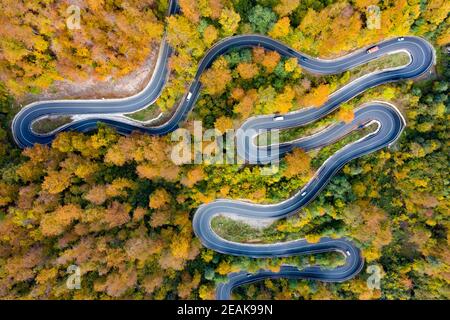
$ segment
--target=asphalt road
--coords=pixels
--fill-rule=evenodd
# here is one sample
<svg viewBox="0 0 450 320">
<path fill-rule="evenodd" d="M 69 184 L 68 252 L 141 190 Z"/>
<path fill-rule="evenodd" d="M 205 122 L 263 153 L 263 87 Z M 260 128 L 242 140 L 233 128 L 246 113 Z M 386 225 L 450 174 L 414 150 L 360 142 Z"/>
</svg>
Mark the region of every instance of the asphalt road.
<svg viewBox="0 0 450 320">
<path fill-rule="evenodd" d="M 280 203 L 272 205 L 259 205 L 248 202 L 222 199 L 199 207 L 193 218 L 194 231 L 205 246 L 221 253 L 259 258 L 264 257 L 277 257 L 335 251 L 340 252 L 346 256 L 345 265 L 331 270 L 326 270 L 313 266 L 300 270 L 292 266 L 284 266 L 278 273 L 262 270 L 253 274 L 242 272 L 230 275 L 228 282 L 217 286 L 217 299 L 228 299 L 234 287 L 267 278 L 304 278 L 338 282 L 347 280 L 358 274 L 363 267 L 363 260 L 358 249 L 350 240 L 323 238 L 317 243 L 312 244 L 303 239 L 268 245 L 235 243 L 219 237 L 211 228 L 211 219 L 217 214 L 231 214 L 250 219 L 273 218 L 283 218 L 295 213 L 315 198 L 338 170 L 351 160 L 390 145 L 397 139 L 405 126 L 405 122 L 400 113 L 394 106 L 383 102 L 373 102 L 363 105 L 356 111 L 354 120 L 350 124 L 339 123 L 312 136 L 281 144 L 279 148 L 259 147 L 253 143 L 259 129 L 281 129 L 300 126 L 313 122 L 332 112 L 342 104 L 370 88 L 388 82 L 415 78 L 427 72 L 434 63 L 434 52 L 432 46 L 420 37 L 405 37 L 401 42 L 397 38 L 378 43 L 379 50 L 368 54 L 364 48 L 337 59 L 329 60 L 316 59 L 296 51 L 277 41 L 261 35 L 241 35 L 224 39 L 212 47 L 201 61 L 195 78 L 172 117 L 160 126 L 147 127 L 124 120 L 123 115 L 142 109 L 155 102 L 164 87 L 168 75 L 167 60 L 172 51 L 164 40 L 153 76 L 149 83 L 141 93 L 126 99 L 42 101 L 26 106 L 17 114 L 12 123 L 12 131 L 16 143 L 23 148 L 38 144 L 50 144 L 58 132 L 70 130 L 85 132 L 95 129 L 98 122 L 107 123 L 123 135 L 137 130 L 156 135 L 165 135 L 175 130 L 193 107 L 201 89 L 200 76 L 217 57 L 233 49 L 258 46 L 277 51 L 283 56 L 296 57 L 304 70 L 321 75 L 340 73 L 387 54 L 405 50 L 410 56 L 411 62 L 405 67 L 372 73 L 349 83 L 331 95 L 326 103 L 320 108 L 311 108 L 283 115 L 282 121 L 274 121 L 274 116 L 259 116 L 248 119 L 242 126 L 236 140 L 238 154 L 249 162 L 264 163 L 276 159 L 296 147 L 308 150 L 330 144 L 359 127 L 373 122 L 379 127 L 375 132 L 343 148 L 327 159 L 307 185 L 290 198 Z M 45 135 L 35 133 L 32 129 L 33 122 L 43 117 L 60 115 L 83 115 L 82 118 Z M 169 14 L 175 14 L 178 9 L 176 1 L 171 1 Z M 191 99 L 187 99 L 188 92 L 192 93 Z"/>
</svg>

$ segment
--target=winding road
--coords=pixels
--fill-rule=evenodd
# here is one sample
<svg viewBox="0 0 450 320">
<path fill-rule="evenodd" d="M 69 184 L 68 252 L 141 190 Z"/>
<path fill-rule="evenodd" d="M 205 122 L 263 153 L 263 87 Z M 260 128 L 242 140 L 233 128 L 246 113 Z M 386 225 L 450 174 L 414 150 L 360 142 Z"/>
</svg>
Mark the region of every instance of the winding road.
<svg viewBox="0 0 450 320">
<path fill-rule="evenodd" d="M 162 42 L 157 63 L 152 78 L 142 92 L 129 98 L 100 100 L 66 100 L 37 102 L 24 107 L 12 121 L 12 133 L 17 144 L 23 148 L 38 144 L 49 144 L 59 132 L 70 130 L 85 132 L 95 129 L 99 121 L 116 128 L 120 134 L 129 134 L 136 130 L 155 135 L 165 135 L 175 130 L 194 106 L 201 89 L 200 77 L 216 58 L 232 49 L 259 46 L 279 52 L 283 56 L 297 58 L 303 70 L 321 75 L 337 74 L 388 54 L 403 51 L 411 57 L 407 66 L 375 72 L 354 80 L 333 93 L 321 108 L 309 108 L 283 115 L 281 121 L 272 115 L 252 117 L 243 124 L 236 137 L 237 153 L 246 161 L 254 163 L 266 163 L 276 159 L 297 147 L 310 150 L 331 144 L 355 129 L 372 124 L 377 124 L 377 130 L 339 150 L 323 163 L 311 180 L 291 198 L 273 205 L 260 205 L 249 202 L 223 199 L 199 206 L 193 218 L 193 230 L 206 247 L 225 254 L 253 257 L 279 257 L 337 251 L 346 256 L 345 265 L 327 270 L 315 266 L 299 269 L 293 266 L 283 266 L 278 273 L 262 270 L 256 273 L 241 272 L 230 274 L 227 282 L 219 285 L 217 291 L 217 299 L 229 299 L 234 288 L 244 284 L 268 278 L 303 278 L 334 282 L 345 281 L 357 275 L 362 269 L 364 263 L 358 248 L 348 239 L 321 238 L 318 243 L 308 243 L 305 239 L 272 244 L 247 244 L 228 241 L 218 236 L 211 228 L 211 219 L 217 215 L 231 214 L 250 219 L 283 218 L 293 214 L 312 201 L 327 184 L 336 172 L 351 160 L 388 146 L 398 138 L 406 124 L 401 114 L 393 105 L 380 101 L 370 102 L 359 107 L 355 112 L 355 119 L 350 123 L 338 123 L 312 136 L 274 146 L 260 147 L 253 142 L 260 129 L 283 129 L 301 126 L 318 120 L 337 109 L 342 104 L 368 89 L 388 82 L 416 78 L 427 72 L 435 64 L 434 48 L 424 39 L 416 37 L 406 37 L 391 39 L 378 44 L 378 51 L 370 53 L 364 48 L 337 59 L 326 60 L 310 57 L 266 36 L 253 34 L 229 37 L 215 44 L 205 55 L 200 63 L 195 77 L 177 109 L 163 125 L 149 127 L 126 118 L 124 114 L 134 112 L 147 107 L 156 101 L 165 85 L 168 75 L 167 61 L 172 51 L 166 41 Z M 33 122 L 45 116 L 80 115 L 77 120 L 61 127 L 49 134 L 38 134 L 31 129 Z M 169 14 L 177 14 L 178 3 L 174 0 L 170 2 Z M 192 97 L 187 98 L 189 91 Z"/>
</svg>

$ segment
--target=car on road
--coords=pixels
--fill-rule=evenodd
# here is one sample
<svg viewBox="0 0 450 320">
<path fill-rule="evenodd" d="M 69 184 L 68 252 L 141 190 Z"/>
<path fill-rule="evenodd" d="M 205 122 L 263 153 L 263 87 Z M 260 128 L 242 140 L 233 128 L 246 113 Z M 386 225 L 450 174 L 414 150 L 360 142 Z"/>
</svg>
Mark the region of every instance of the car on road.
<svg viewBox="0 0 450 320">
<path fill-rule="evenodd" d="M 308 58 L 306 57 L 301 57 L 301 60 L 304 61 L 308 61 Z"/>
<path fill-rule="evenodd" d="M 284 119 L 284 117 L 282 116 L 275 116 L 273 119 L 273 121 L 283 121 Z"/>
<path fill-rule="evenodd" d="M 192 95 L 192 94 L 190 91 L 187 96 L 186 101 L 189 101 L 191 99 Z"/>
<path fill-rule="evenodd" d="M 380 49 L 379 48 L 378 46 L 374 46 L 374 47 L 369 48 L 367 51 L 368 54 L 376 52 Z"/>
<path fill-rule="evenodd" d="M 302 193 L 301 196 L 304 196 L 308 193 L 306 191 Z"/>
<path fill-rule="evenodd" d="M 347 250 L 346 252 L 347 256 L 351 256 L 351 255 L 350 251 Z"/>
<path fill-rule="evenodd" d="M 400 41 L 404 41 L 404 37 L 400 37 L 396 40 Z"/>
</svg>

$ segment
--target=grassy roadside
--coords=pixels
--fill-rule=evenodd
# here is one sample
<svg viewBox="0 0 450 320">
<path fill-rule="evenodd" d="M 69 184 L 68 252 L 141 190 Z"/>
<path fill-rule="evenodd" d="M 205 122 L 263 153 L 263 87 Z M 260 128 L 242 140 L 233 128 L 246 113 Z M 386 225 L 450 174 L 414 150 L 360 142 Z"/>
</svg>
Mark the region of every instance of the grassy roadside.
<svg viewBox="0 0 450 320">
<path fill-rule="evenodd" d="M 156 103 L 151 105 L 146 107 L 146 108 L 136 112 L 132 113 L 126 114 L 126 116 L 132 119 L 139 121 L 148 121 L 153 119 L 157 117 L 161 112 L 160 108 L 159 108 Z"/>
<path fill-rule="evenodd" d="M 32 125 L 32 129 L 37 133 L 41 134 L 45 134 L 50 132 L 60 127 L 61 126 L 66 124 L 72 122 L 72 120 L 70 116 L 59 116 L 55 117 L 51 117 L 45 118 L 35 121 Z"/>
<path fill-rule="evenodd" d="M 410 62 L 410 58 L 408 54 L 404 52 L 398 52 L 393 54 L 382 56 L 382 57 L 368 62 L 368 63 L 358 66 L 347 71 L 342 74 L 337 83 L 338 84 L 334 91 L 335 91 L 342 87 L 348 83 L 370 73 L 380 71 L 387 69 L 405 66 Z M 331 82 L 333 76 L 326 76 L 327 82 Z"/>
<path fill-rule="evenodd" d="M 234 242 L 251 243 L 263 243 L 263 229 L 255 228 L 243 222 L 234 220 L 227 217 L 221 216 L 217 216 L 212 219 L 211 224 L 212 228 L 219 236 L 223 238 Z"/>
</svg>

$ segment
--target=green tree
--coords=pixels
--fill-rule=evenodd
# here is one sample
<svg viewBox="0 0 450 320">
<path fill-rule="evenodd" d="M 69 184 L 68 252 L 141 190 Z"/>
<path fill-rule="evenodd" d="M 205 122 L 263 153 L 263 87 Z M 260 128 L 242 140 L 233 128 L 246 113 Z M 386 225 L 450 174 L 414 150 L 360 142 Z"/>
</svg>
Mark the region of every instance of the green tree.
<svg viewBox="0 0 450 320">
<path fill-rule="evenodd" d="M 255 7 L 250 10 L 248 17 L 250 23 L 253 31 L 258 33 L 265 34 L 270 30 L 277 19 L 276 15 L 270 8 L 264 7 L 260 5 L 256 5 Z"/>
</svg>

